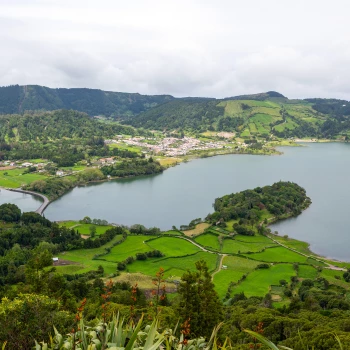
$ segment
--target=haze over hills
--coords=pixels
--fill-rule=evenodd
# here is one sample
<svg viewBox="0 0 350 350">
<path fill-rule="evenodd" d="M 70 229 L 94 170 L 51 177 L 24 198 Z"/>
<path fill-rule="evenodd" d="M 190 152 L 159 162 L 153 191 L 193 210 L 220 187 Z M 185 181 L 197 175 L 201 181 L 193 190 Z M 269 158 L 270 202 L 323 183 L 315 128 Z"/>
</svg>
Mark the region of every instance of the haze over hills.
<svg viewBox="0 0 350 350">
<path fill-rule="evenodd" d="M 273 91 L 262 93 L 224 98 L 222 99 L 195 97 L 177 98 L 170 95 L 143 95 L 136 93 L 111 92 L 95 89 L 77 88 L 69 89 L 61 88 L 53 89 L 36 85 L 28 85 L 24 86 L 14 85 L 6 87 L 0 87 L 0 114 L 22 114 L 28 111 L 50 111 L 60 109 L 71 109 L 86 113 L 91 116 L 96 116 L 100 115 L 120 121 L 125 124 L 140 128 L 168 131 L 174 130 L 192 132 L 220 131 L 233 132 L 238 136 L 246 138 L 257 136 L 267 137 L 271 134 L 281 138 L 296 137 L 348 138 L 350 134 L 350 102 L 343 100 L 314 98 L 302 100 L 290 100 L 280 93 Z"/>
</svg>

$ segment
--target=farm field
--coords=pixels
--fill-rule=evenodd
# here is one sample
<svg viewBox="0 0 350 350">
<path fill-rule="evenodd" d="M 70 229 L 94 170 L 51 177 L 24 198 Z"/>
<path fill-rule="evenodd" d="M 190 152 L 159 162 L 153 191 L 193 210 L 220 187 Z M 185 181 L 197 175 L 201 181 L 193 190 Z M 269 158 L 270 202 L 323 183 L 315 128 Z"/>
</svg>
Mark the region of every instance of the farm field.
<svg viewBox="0 0 350 350">
<path fill-rule="evenodd" d="M 220 250 L 220 246 L 218 236 L 209 233 L 205 233 L 195 238 L 195 241 L 201 245 L 205 247 L 211 248 L 211 249 L 219 251 Z"/>
<path fill-rule="evenodd" d="M 138 253 L 144 253 L 152 250 L 145 241 L 151 237 L 142 235 L 133 236 L 129 235 L 125 241 L 118 245 L 112 248 L 110 253 L 104 257 L 107 261 L 111 261 L 115 263 L 119 262 L 124 260 L 130 256 L 134 256 Z"/>
<path fill-rule="evenodd" d="M 259 243 L 257 242 L 253 242 L 241 241 L 235 237 L 233 238 L 235 239 L 228 238 L 224 239 L 223 242 L 223 247 L 222 252 L 225 253 L 233 253 L 237 254 L 251 252 L 260 252 L 265 248 L 277 245 L 272 242 L 268 242 L 264 243 L 264 242 Z M 255 258 L 258 259 L 260 258 Z"/>
<path fill-rule="evenodd" d="M 82 224 L 78 222 L 80 221 L 61 221 L 63 222 L 59 222 L 59 226 L 64 226 L 68 228 L 72 228 L 82 235 L 89 236 L 90 234 L 90 227 L 94 226 L 96 229 L 96 236 L 98 236 L 104 233 L 109 229 L 113 227 L 114 226 L 108 225 L 104 225 L 86 224 Z"/>
<path fill-rule="evenodd" d="M 116 272 L 116 265 L 115 263 L 102 260 L 93 260 L 93 257 L 98 254 L 101 254 L 106 252 L 105 248 L 109 247 L 115 242 L 119 241 L 122 237 L 121 235 L 117 235 L 112 241 L 98 248 L 88 249 L 81 249 L 63 252 L 56 256 L 61 260 L 67 260 L 72 262 L 76 264 L 69 265 L 57 266 L 56 268 L 58 272 L 65 273 L 83 273 L 87 272 L 91 270 L 95 270 L 101 265 L 104 269 L 106 275 L 111 274 Z"/>
<path fill-rule="evenodd" d="M 305 265 L 299 265 L 298 270 L 298 274 L 297 274 L 299 278 L 308 279 L 314 279 L 317 277 L 318 273 L 318 272 L 313 266 Z"/>
<path fill-rule="evenodd" d="M 132 273 L 139 272 L 148 275 L 154 276 L 161 266 L 165 271 L 165 277 L 173 279 L 180 279 L 184 272 L 188 270 L 195 271 L 195 263 L 200 260 L 206 261 L 209 268 L 209 271 L 213 272 L 216 268 L 217 264 L 217 255 L 209 253 L 203 252 L 199 252 L 192 255 L 179 257 L 163 258 L 157 258 L 147 259 L 147 263 L 144 261 L 136 261 L 129 265 L 128 266 L 128 272 Z"/>
<path fill-rule="evenodd" d="M 293 268 L 292 264 L 277 264 L 267 269 L 262 269 L 256 270 L 249 274 L 246 279 L 237 286 L 232 289 L 231 295 L 237 294 L 243 292 L 247 297 L 254 296 L 265 296 L 269 291 L 270 285 L 279 285 L 279 281 L 283 279 L 290 280 L 290 277 L 295 275 L 296 273 Z"/>
<path fill-rule="evenodd" d="M 215 288 L 221 298 L 223 298 L 225 295 L 229 286 L 230 282 L 236 282 L 245 274 L 254 271 L 259 262 L 245 258 L 236 256 L 226 256 L 223 260 L 223 265 L 225 265 L 228 269 L 223 269 L 219 271 L 219 272 L 215 274 L 214 279 Z"/>
<path fill-rule="evenodd" d="M 1 187 L 12 188 L 17 188 L 30 183 L 34 181 L 47 178 L 47 176 L 36 173 L 32 173 L 24 174 L 23 173 L 25 169 L 21 169 L 17 168 L 16 169 L 4 170 L 0 171 L 0 185 Z"/>
<path fill-rule="evenodd" d="M 202 233 L 209 227 L 210 227 L 210 224 L 206 223 L 199 223 L 201 224 L 197 224 L 195 228 L 191 230 L 182 231 L 185 235 L 190 237 L 193 236 L 198 235 Z"/>
<path fill-rule="evenodd" d="M 162 252 L 167 257 L 174 257 L 194 254 L 201 249 L 184 239 L 173 237 L 160 237 L 147 242 L 146 243 L 150 248 L 150 250 L 158 250 Z"/>
<path fill-rule="evenodd" d="M 246 255 L 247 256 L 253 259 L 254 259 L 266 262 L 280 262 L 291 263 L 295 262 L 302 263 L 306 263 L 308 258 L 299 254 L 289 250 L 283 247 L 276 247 L 274 248 L 269 248 L 267 249 L 263 252 Z"/>
</svg>

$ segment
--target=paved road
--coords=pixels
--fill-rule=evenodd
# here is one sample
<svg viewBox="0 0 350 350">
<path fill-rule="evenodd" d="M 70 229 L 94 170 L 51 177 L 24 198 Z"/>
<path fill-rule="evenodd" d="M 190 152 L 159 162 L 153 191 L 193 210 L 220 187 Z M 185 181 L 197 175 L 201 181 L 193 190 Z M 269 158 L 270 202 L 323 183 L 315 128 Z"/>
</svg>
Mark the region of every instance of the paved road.
<svg viewBox="0 0 350 350">
<path fill-rule="evenodd" d="M 41 215 L 49 204 L 50 203 L 49 199 L 45 196 L 36 192 L 19 189 L 13 189 L 7 188 L 7 190 L 21 193 L 30 194 L 34 196 L 39 197 L 43 200 L 43 202 L 40 206 L 35 212 Z"/>
</svg>

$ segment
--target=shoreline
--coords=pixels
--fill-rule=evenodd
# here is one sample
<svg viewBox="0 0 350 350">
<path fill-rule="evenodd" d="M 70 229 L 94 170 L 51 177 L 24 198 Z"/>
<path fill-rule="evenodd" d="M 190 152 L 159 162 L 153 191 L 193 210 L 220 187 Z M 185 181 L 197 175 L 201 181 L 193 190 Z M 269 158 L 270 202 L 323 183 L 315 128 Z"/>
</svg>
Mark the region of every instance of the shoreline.
<svg viewBox="0 0 350 350">
<path fill-rule="evenodd" d="M 12 189 L 14 188 L 7 188 L 1 187 L 4 189 L 12 192 L 16 192 L 26 194 L 32 195 L 40 198 L 44 201 L 43 202 L 35 212 L 36 213 L 40 214 L 38 215 L 43 215 L 43 213 L 44 211 L 51 202 L 46 196 L 40 193 L 32 191 L 25 190 L 18 188 Z"/>
</svg>

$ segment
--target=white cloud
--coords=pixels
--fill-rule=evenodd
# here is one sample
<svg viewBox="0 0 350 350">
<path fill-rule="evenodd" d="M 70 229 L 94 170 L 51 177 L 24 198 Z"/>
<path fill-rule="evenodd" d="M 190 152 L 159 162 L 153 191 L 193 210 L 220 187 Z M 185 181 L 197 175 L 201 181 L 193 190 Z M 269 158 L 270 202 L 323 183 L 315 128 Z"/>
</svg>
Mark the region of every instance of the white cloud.
<svg viewBox="0 0 350 350">
<path fill-rule="evenodd" d="M 170 93 L 179 96 L 208 96 L 221 97 L 272 90 L 278 91 L 291 98 L 304 97 L 335 97 L 349 99 L 350 94 L 348 65 L 350 60 L 349 38 L 350 28 L 347 24 L 350 2 L 339 0 L 331 5 L 325 0 L 294 1 L 224 0 L 209 1 L 189 0 L 166 1 L 154 0 L 131 0 L 127 2 L 119 0 L 82 1 L 54 0 L 39 1 L 0 0 L 0 41 L 2 56 L 0 63 L 0 84 L 38 84 L 53 87 L 85 87 L 152 94 Z"/>
</svg>

